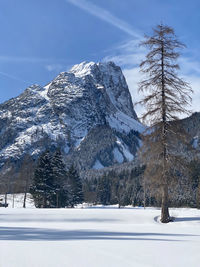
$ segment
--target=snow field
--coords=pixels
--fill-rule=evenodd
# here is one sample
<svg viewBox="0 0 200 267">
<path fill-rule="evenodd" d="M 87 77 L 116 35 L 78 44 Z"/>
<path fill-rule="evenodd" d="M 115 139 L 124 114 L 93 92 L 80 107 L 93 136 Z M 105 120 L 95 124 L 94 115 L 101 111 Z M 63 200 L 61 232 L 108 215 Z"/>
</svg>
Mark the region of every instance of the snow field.
<svg viewBox="0 0 200 267">
<path fill-rule="evenodd" d="M 0 208 L 0 266 L 5 267 L 121 267 L 199 267 L 200 257 L 199 249 L 200 247 L 200 210 L 190 209 L 171 209 L 171 215 L 177 218 L 174 223 L 164 224 L 159 223 L 160 210 L 151 208 L 129 208 L 119 209 L 115 207 L 108 207 L 106 208 L 100 207 L 65 209 L 34 209 Z"/>
</svg>

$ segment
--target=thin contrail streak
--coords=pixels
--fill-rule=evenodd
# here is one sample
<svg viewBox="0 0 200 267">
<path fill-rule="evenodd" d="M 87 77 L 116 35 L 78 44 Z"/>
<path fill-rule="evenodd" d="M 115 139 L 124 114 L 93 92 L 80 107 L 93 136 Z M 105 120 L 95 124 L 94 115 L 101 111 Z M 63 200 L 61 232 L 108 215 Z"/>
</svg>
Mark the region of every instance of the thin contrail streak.
<svg viewBox="0 0 200 267">
<path fill-rule="evenodd" d="M 18 81 L 28 84 L 32 84 L 29 82 L 24 80 L 17 77 L 4 72 L 0 71 L 0 75 L 1 75 L 8 78 Z"/>
<path fill-rule="evenodd" d="M 26 57 L 9 56 L 0 55 L 0 63 L 1 61 L 4 62 L 8 62 L 25 63 L 48 63 L 57 61 L 58 62 L 65 62 L 65 59 L 60 59 L 46 58 L 42 58 Z"/>
<path fill-rule="evenodd" d="M 86 0 L 65 0 L 65 1 L 74 5 L 100 19 L 107 22 L 112 25 L 125 32 L 131 36 L 137 39 L 140 39 L 141 37 L 141 36 L 137 31 L 133 30 L 131 26 L 127 23 L 121 19 L 118 18 L 105 9 L 95 5 L 92 3 Z"/>
</svg>

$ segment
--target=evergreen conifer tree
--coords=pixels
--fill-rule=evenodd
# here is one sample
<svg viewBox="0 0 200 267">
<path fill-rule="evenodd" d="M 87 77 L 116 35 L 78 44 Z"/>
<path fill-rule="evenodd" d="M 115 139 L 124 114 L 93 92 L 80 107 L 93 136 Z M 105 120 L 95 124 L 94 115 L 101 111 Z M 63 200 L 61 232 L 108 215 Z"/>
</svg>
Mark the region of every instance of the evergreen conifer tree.
<svg viewBox="0 0 200 267">
<path fill-rule="evenodd" d="M 55 193 L 54 196 L 54 201 L 55 205 L 57 208 L 62 207 L 64 207 L 68 205 L 68 201 L 69 195 L 67 180 L 67 174 L 66 169 L 60 149 L 57 149 L 53 155 L 51 160 L 53 180 L 53 185 Z"/>
<path fill-rule="evenodd" d="M 31 194 L 32 194 L 35 201 L 37 207 L 45 208 L 50 207 L 51 207 L 52 203 L 52 197 L 55 193 L 54 189 L 53 178 L 53 171 L 51 161 L 51 155 L 49 151 L 45 151 L 40 157 L 38 161 L 37 167 L 36 167 L 34 175 L 33 182 L 30 189 Z"/>
<path fill-rule="evenodd" d="M 73 207 L 78 204 L 83 203 L 84 199 L 82 187 L 82 183 L 79 175 L 78 172 L 74 166 L 73 164 L 69 169 L 68 172 L 68 177 L 70 185 L 70 190 L 69 194 L 70 202 L 71 207 Z"/>
<path fill-rule="evenodd" d="M 110 181 L 108 177 L 104 175 L 101 179 L 99 179 L 97 187 L 97 202 L 101 204 L 106 205 L 110 204 L 111 194 L 111 188 Z"/>
</svg>

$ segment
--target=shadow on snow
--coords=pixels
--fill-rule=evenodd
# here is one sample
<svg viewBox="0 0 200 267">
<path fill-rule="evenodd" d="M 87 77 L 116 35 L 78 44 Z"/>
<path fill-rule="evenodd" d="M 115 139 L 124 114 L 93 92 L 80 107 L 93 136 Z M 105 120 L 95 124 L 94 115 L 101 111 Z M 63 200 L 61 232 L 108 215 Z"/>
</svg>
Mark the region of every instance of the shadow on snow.
<svg viewBox="0 0 200 267">
<path fill-rule="evenodd" d="M 57 222 L 82 223 L 88 222 L 101 223 L 110 223 L 117 222 L 121 221 L 119 219 L 115 219 L 109 218 L 110 219 L 102 218 L 104 219 L 94 217 L 92 218 L 80 218 L 82 217 L 74 218 L 69 218 L 60 216 L 56 217 L 53 213 L 53 215 L 46 215 L 41 218 L 40 215 L 37 219 L 35 216 L 26 216 L 25 218 L 24 214 L 20 215 L 19 213 L 17 219 L 16 217 L 12 215 L 7 214 L 5 215 L 0 215 L 0 222 L 14 222 L 12 221 L 19 222 Z"/>
<path fill-rule="evenodd" d="M 171 217 L 172 219 L 172 223 L 177 222 L 183 222 L 192 221 L 196 221 L 196 222 L 200 223 L 200 217 Z M 154 219 L 155 222 L 159 222 L 160 224 L 160 216 L 155 216 Z"/>
<path fill-rule="evenodd" d="M 0 240 L 26 241 L 62 241 L 85 240 L 116 240 L 120 241 L 127 240 L 134 241 L 132 240 L 145 241 L 184 241 L 186 240 L 172 239 L 169 238 L 180 238 L 190 236 L 195 236 L 197 235 L 177 234 L 151 233 L 145 233 L 123 232 L 109 232 L 86 230 L 68 230 L 46 229 L 35 228 L 13 227 L 0 227 Z"/>
<path fill-rule="evenodd" d="M 200 217 L 178 217 L 176 218 L 175 216 L 174 221 L 177 222 L 182 222 L 187 221 L 185 222 L 190 221 L 196 221 L 200 223 Z"/>
</svg>

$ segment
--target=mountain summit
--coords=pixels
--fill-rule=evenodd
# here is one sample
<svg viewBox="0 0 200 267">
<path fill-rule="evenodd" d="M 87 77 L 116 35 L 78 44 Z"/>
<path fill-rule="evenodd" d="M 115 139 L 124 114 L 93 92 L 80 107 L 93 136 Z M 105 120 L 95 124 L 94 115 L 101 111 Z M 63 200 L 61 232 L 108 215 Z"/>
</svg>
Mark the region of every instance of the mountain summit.
<svg viewBox="0 0 200 267">
<path fill-rule="evenodd" d="M 104 63 L 85 62 L 76 65 L 68 72 L 62 72 L 57 77 L 44 87 L 37 85 L 33 85 L 29 87 L 20 95 L 0 105 L 0 164 L 2 165 L 8 158 L 14 161 L 21 160 L 25 154 L 29 154 L 36 159 L 45 149 L 54 149 L 58 147 L 62 148 L 63 152 L 66 156 L 66 162 L 70 163 L 75 161 L 81 169 L 98 169 L 118 163 L 129 161 L 133 159 L 139 145 L 139 133 L 143 131 L 144 127 L 139 121 L 133 107 L 130 93 L 125 79 L 120 68 L 112 62 Z"/>
</svg>

